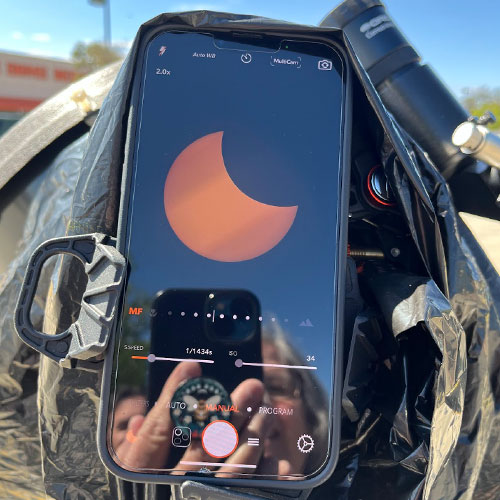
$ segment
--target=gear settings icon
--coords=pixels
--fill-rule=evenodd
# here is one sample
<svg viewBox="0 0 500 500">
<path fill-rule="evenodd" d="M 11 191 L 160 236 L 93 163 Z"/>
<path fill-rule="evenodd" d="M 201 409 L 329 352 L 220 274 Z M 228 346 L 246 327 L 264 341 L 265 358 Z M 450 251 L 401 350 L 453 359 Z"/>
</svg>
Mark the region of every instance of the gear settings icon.
<svg viewBox="0 0 500 500">
<path fill-rule="evenodd" d="M 297 443 L 297 447 L 301 453 L 310 453 L 314 447 L 314 442 L 313 438 L 309 435 L 307 434 L 303 434 L 298 438 Z"/>
</svg>

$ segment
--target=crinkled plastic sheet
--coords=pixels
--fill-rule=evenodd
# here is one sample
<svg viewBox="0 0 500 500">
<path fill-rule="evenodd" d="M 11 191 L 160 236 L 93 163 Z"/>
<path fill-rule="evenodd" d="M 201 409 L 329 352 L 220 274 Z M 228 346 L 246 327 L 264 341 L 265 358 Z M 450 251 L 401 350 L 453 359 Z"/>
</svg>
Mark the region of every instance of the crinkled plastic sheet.
<svg viewBox="0 0 500 500">
<path fill-rule="evenodd" d="M 81 167 L 81 161 L 87 140 L 86 134 L 60 153 L 36 181 L 39 183 L 31 200 L 17 255 L 0 279 L 0 350 L 0 499 L 28 498 L 33 499 L 46 498 L 42 472 L 40 436 L 38 427 L 39 411 L 37 404 L 37 374 L 39 366 L 39 355 L 20 340 L 14 329 L 13 314 L 28 259 L 36 247 L 47 239 L 65 234 L 69 212 L 76 183 Z M 33 309 L 34 325 L 41 329 L 43 317 L 44 303 L 37 303 Z M 58 408 L 52 408 L 50 417 L 58 415 Z M 55 385 L 53 381 L 43 389 L 48 390 Z M 50 280 L 50 273 L 46 272 L 43 279 Z"/>
<path fill-rule="evenodd" d="M 359 284 L 375 298 L 373 304 L 364 304 L 353 284 L 355 321 L 347 352 L 339 465 L 330 480 L 315 490 L 311 498 L 394 499 L 500 499 L 500 487 L 497 478 L 500 458 L 499 431 L 499 358 L 500 328 L 497 306 L 500 295 L 499 277 L 454 209 L 448 188 L 441 176 L 387 113 L 354 55 L 350 54 L 358 75 L 387 135 L 384 147 L 385 169 L 411 233 L 428 271 L 428 276 L 412 276 L 382 264 L 367 266 Z M 86 151 L 84 137 L 56 158 L 31 207 L 19 254 L 0 283 L 1 328 L 0 389 L 2 407 L 0 415 L 0 494 L 1 498 L 43 498 L 44 494 L 57 499 L 143 498 L 145 489 L 115 480 L 105 469 L 98 458 L 95 438 L 100 387 L 100 370 L 91 370 L 86 364 L 70 371 L 45 358 L 40 360 L 38 383 L 38 404 L 35 408 L 35 387 L 26 374 L 36 372 L 38 357 L 18 340 L 13 328 L 12 314 L 26 263 L 31 251 L 42 241 L 50 237 L 99 231 L 116 235 L 126 123 L 130 114 L 128 100 L 140 36 L 159 24 L 198 26 L 244 25 L 254 30 L 284 27 L 304 33 L 314 29 L 265 19 L 200 11 L 184 14 L 162 15 L 143 25 L 91 132 Z M 68 320 L 60 305 L 78 296 L 80 281 L 63 266 L 45 306 L 44 330 L 49 332 Z M 400 158 L 394 161 L 394 148 Z M 71 212 L 69 223 L 64 218 Z"/>
</svg>

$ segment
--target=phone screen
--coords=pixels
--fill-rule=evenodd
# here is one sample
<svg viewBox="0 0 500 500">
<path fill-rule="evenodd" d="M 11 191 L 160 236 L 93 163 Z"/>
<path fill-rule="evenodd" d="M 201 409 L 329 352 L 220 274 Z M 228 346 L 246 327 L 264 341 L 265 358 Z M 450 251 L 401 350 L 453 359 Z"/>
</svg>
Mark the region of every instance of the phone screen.
<svg viewBox="0 0 500 500">
<path fill-rule="evenodd" d="M 338 266 L 340 211 L 341 148 L 345 92 L 342 59 L 329 44 L 279 39 L 269 43 L 241 41 L 202 33 L 162 32 L 147 45 L 137 116 L 126 247 L 129 264 L 128 280 L 118 332 L 107 439 L 110 455 L 119 466 L 130 471 L 164 474 L 291 480 L 315 477 L 331 458 L 332 410 Z"/>
</svg>

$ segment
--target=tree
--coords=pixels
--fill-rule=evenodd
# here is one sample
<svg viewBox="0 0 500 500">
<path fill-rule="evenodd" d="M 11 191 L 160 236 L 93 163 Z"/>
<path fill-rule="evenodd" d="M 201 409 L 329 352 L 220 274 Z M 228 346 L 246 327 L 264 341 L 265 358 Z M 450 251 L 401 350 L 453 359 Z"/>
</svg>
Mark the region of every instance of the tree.
<svg viewBox="0 0 500 500">
<path fill-rule="evenodd" d="M 122 54 L 115 48 L 106 46 L 98 42 L 92 42 L 88 44 L 81 42 L 77 42 L 72 51 L 71 55 L 73 63 L 77 72 L 87 74 L 111 63 L 122 59 Z"/>
<path fill-rule="evenodd" d="M 462 89 L 462 103 L 471 114 L 478 117 L 487 111 L 491 111 L 498 120 L 494 123 L 487 126 L 492 130 L 500 130 L 500 88 L 490 88 L 485 86 L 474 88 L 466 88 Z"/>
</svg>

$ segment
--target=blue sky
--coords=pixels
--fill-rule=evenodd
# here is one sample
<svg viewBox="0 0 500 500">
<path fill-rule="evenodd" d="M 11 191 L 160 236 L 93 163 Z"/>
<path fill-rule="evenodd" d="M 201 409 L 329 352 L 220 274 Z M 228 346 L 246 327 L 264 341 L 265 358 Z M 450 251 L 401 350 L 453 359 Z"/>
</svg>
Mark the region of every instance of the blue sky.
<svg viewBox="0 0 500 500">
<path fill-rule="evenodd" d="M 459 95 L 461 88 L 481 86 L 500 87 L 500 45 L 498 35 L 500 27 L 500 0 L 421 0 L 412 2 L 408 0 L 386 0 L 385 4 L 390 14 L 422 56 L 425 62 L 430 63 L 451 89 Z M 22 52 L 53 57 L 68 58 L 72 48 L 77 41 L 90 41 L 102 39 L 102 11 L 85 0 L 0 0 L 0 50 Z M 307 24 L 316 24 L 339 2 L 324 0 L 206 0 L 176 0 L 172 1 L 148 0 L 111 0 L 112 30 L 113 42 L 126 47 L 133 38 L 140 24 L 161 12 L 191 10 L 203 8 L 240 13 L 255 14 Z"/>
</svg>

